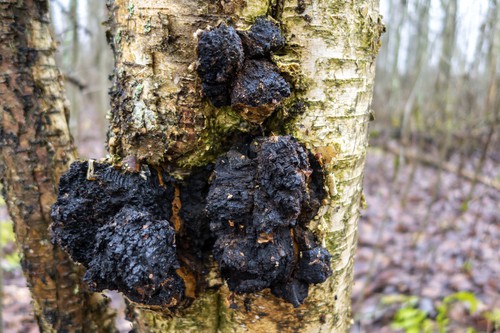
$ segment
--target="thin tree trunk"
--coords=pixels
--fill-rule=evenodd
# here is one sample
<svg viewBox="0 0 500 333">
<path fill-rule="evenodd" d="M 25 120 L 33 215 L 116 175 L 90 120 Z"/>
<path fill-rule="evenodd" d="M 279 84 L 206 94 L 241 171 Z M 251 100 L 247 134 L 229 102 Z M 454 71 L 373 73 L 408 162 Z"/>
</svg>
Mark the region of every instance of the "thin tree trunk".
<svg viewBox="0 0 500 333">
<path fill-rule="evenodd" d="M 213 162 L 235 137 L 256 128 L 240 118 L 229 107 L 217 109 L 202 98 L 200 82 L 193 67 L 196 60 L 196 31 L 225 22 L 240 29 L 247 29 L 258 16 L 269 14 L 281 22 L 288 43 L 285 51 L 272 59 L 294 84 L 293 94 L 274 117 L 279 127 L 268 121 L 261 126 L 264 133 L 291 134 L 323 160 L 328 194 L 310 227 L 332 255 L 333 276 L 324 283 L 311 288 L 306 303 L 296 308 L 265 290 L 254 294 L 232 295 L 226 287 L 201 293 L 190 307 L 177 313 L 170 319 L 157 312 L 137 308 L 131 313 L 138 331 L 179 332 L 346 332 L 350 324 L 350 309 L 357 227 L 362 196 L 362 183 L 375 68 L 374 59 L 380 46 L 380 36 L 383 30 L 376 0 L 349 2 L 341 0 L 259 1 L 115 0 L 110 3 L 111 13 L 109 38 L 115 53 L 115 72 L 108 145 L 114 162 L 119 163 L 125 159 L 166 167 L 174 176 L 181 177 L 191 172 L 191 168 Z M 207 277 L 207 284 L 212 286 L 219 277 L 214 269 Z M 301 114 L 286 119 L 283 115 L 291 113 L 300 106 Z"/>
<path fill-rule="evenodd" d="M 65 37 L 68 47 L 63 57 L 63 61 L 66 65 L 67 73 L 76 77 L 78 77 L 80 52 L 80 43 L 79 32 L 80 20 L 78 8 L 78 0 L 70 0 L 67 21 L 68 19 L 68 32 Z M 80 107 L 81 103 L 80 90 L 77 86 L 70 86 L 67 90 L 67 96 L 70 104 L 71 116 L 71 131 L 77 143 L 81 142 L 82 134 L 82 125 Z"/>
<path fill-rule="evenodd" d="M 408 15 L 409 5 L 406 0 L 401 0 L 399 4 L 396 5 L 399 19 L 395 26 L 398 29 L 393 29 L 393 33 L 395 34 L 395 38 L 394 45 L 392 49 L 394 53 L 392 63 L 390 74 L 390 80 L 391 84 L 388 93 L 387 101 L 388 109 L 395 110 L 398 114 L 400 113 L 401 97 L 403 89 L 401 79 L 400 68 L 399 68 L 403 54 L 401 45 L 403 34 L 403 28 L 406 23 Z"/>
<path fill-rule="evenodd" d="M 22 257 L 22 266 L 33 297 L 35 311 L 41 332 L 113 332 L 113 317 L 107 309 L 107 303 L 101 295 L 87 292 L 81 280 L 82 269 L 73 263 L 67 255 L 51 244 L 49 230 L 51 206 L 56 198 L 56 191 L 59 178 L 76 156 L 68 129 L 68 111 L 60 74 L 55 66 L 54 55 L 54 46 L 49 27 L 47 1 L 35 0 L 1 0 L 0 5 L 0 96 L 1 103 L 0 124 L 0 174 L 2 178 L 3 192 L 15 229 L 17 241 Z"/>
</svg>

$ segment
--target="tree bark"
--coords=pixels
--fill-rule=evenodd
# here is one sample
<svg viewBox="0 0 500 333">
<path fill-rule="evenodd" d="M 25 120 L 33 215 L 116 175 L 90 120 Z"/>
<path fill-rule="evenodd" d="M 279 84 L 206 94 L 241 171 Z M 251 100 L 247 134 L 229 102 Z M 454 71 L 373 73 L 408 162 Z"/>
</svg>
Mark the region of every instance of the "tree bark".
<svg viewBox="0 0 500 333">
<path fill-rule="evenodd" d="M 113 316 L 107 309 L 107 302 L 101 295 L 88 292 L 81 279 L 82 268 L 71 261 L 69 256 L 51 244 L 49 230 L 51 205 L 55 202 L 59 177 L 76 157 L 68 127 L 68 110 L 60 74 L 55 65 L 54 56 L 55 47 L 49 29 L 48 2 L 40 0 L 1 0 L 0 5 L 0 95 L 1 104 L 0 123 L 0 174 L 2 178 L 3 192 L 14 226 L 18 245 L 22 256 L 22 267 L 32 294 L 36 316 L 41 332 L 114 332 Z"/>
<path fill-rule="evenodd" d="M 310 227 L 332 255 L 333 276 L 324 283 L 312 287 L 305 303 L 297 308 L 275 297 L 267 290 L 253 294 L 232 295 L 226 287 L 201 293 L 191 306 L 169 318 L 153 311 L 136 309 L 133 314 L 137 330 L 143 332 L 346 332 L 351 322 L 350 309 L 354 259 L 359 211 L 363 202 L 362 189 L 363 171 L 367 145 L 368 123 L 372 117 L 371 106 L 375 67 L 374 60 L 380 46 L 380 36 L 383 31 L 377 0 L 364 0 L 349 2 L 338 0 L 265 1 L 115 0 L 109 3 L 111 11 L 108 38 L 115 52 L 114 83 L 108 145 L 115 163 L 133 160 L 167 168 L 170 173 L 178 177 L 189 174 L 193 167 L 211 163 L 239 135 L 259 129 L 259 125 L 248 123 L 237 115 L 230 107 L 216 109 L 201 95 L 201 83 L 195 72 L 197 31 L 224 22 L 239 29 L 247 29 L 258 16 L 269 15 L 281 23 L 287 42 L 285 51 L 273 56 L 274 61 L 293 85 L 292 95 L 272 117 L 262 125 L 262 132 L 294 136 L 322 160 L 326 178 L 327 197 Z M 208 285 L 217 284 L 218 274 L 215 269 L 206 277 Z"/>
</svg>

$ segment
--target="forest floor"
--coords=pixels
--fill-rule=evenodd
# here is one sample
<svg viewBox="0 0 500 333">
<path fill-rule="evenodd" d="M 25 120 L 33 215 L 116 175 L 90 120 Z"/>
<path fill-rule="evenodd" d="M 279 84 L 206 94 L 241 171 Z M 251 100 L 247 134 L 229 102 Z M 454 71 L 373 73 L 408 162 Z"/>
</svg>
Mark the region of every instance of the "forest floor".
<svg viewBox="0 0 500 333">
<path fill-rule="evenodd" d="M 368 332 L 400 332 L 393 325 L 419 325 L 423 323 L 436 327 L 442 316 L 438 316 L 440 309 L 448 320 L 446 332 L 465 332 L 467 328 L 473 328 L 478 332 L 495 332 L 494 319 L 500 321 L 500 192 L 481 184 L 475 186 L 471 200 L 465 204 L 472 183 L 452 173 L 440 172 L 436 169 L 412 163 L 395 163 L 394 156 L 376 148 L 371 148 L 366 162 L 365 191 L 367 206 L 359 223 L 359 244 L 355 267 L 355 283 L 353 289 L 353 310 L 354 322 L 351 333 Z M 10 223 L 4 205 L 0 210 L 0 217 L 4 255 L 1 263 L 4 271 L 3 282 L 3 310 L 4 332 L 37 332 L 28 290 L 15 254 Z M 481 174 L 492 179 L 500 179 L 500 156 L 490 156 L 486 162 Z M 129 326 L 121 319 L 119 331 L 126 332 Z M 122 303 L 114 296 L 115 306 L 122 307 Z M 455 157 L 450 157 L 449 162 L 459 164 Z M 466 167 L 473 168 L 473 158 Z M 469 310 L 476 310 L 472 315 Z"/>
<path fill-rule="evenodd" d="M 353 288 L 353 310 L 355 322 L 351 332 L 395 332 L 390 323 L 410 324 L 418 318 L 437 327 L 439 309 L 447 309 L 445 319 L 449 319 L 445 332 L 466 332 L 466 328 L 473 328 L 478 332 L 500 332 L 500 191 L 478 183 L 472 190 L 471 201 L 466 201 L 472 184 L 453 173 L 440 172 L 436 169 L 412 163 L 400 164 L 397 172 L 394 156 L 377 149 L 371 149 L 367 159 L 364 186 L 367 208 L 363 211 L 359 226 L 358 252 L 355 261 L 355 284 Z M 487 158 L 480 174 L 491 179 L 500 179 L 500 155 Z M 469 158 L 463 167 L 472 171 L 477 160 Z M 456 155 L 447 160 L 454 165 L 460 164 Z M 396 312 L 403 308 L 408 310 L 400 312 L 399 320 L 394 319 Z M 469 313 L 471 305 L 478 308 L 473 315 Z M 416 332 L 424 332 L 421 326 Z M 497 321 L 496 331 L 493 320 Z"/>
</svg>

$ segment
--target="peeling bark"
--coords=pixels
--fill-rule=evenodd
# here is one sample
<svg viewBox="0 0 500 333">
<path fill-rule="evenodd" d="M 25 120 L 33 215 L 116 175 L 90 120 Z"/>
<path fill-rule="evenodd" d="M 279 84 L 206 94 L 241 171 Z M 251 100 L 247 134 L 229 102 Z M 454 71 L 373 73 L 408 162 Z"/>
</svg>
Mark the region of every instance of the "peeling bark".
<svg viewBox="0 0 500 333">
<path fill-rule="evenodd" d="M 383 31 L 377 0 L 344 1 L 340 0 L 215 1 L 159 0 L 115 0 L 110 2 L 111 14 L 108 38 L 115 52 L 115 65 L 109 145 L 115 164 L 131 157 L 141 162 L 165 167 L 173 176 L 180 177 L 189 174 L 194 166 L 202 166 L 212 162 L 236 143 L 264 134 L 292 135 L 320 159 L 325 175 L 325 190 L 328 194 L 308 228 L 331 254 L 332 276 L 324 283 L 312 287 L 304 304 L 296 308 L 271 294 L 268 289 L 251 294 L 231 294 L 225 285 L 216 291 L 221 282 L 216 263 L 205 279 L 207 287 L 189 307 L 169 319 L 156 312 L 133 310 L 132 315 L 138 331 L 150 332 L 346 332 L 350 324 L 350 301 L 357 226 L 362 198 L 362 180 L 367 143 L 368 123 L 372 116 L 370 108 L 373 90 L 374 60 L 380 46 L 380 36 Z M 222 22 L 239 30 L 248 30 L 258 17 L 269 15 L 278 21 L 285 38 L 285 47 L 270 57 L 291 87 L 291 93 L 261 126 L 251 123 L 230 107 L 215 108 L 202 94 L 202 81 L 196 74 L 198 31 L 218 26 Z"/>
<path fill-rule="evenodd" d="M 31 291 L 41 332 L 114 332 L 113 316 L 107 308 L 107 302 L 101 295 L 88 292 L 81 280 L 82 268 L 74 264 L 66 254 L 51 244 L 49 231 L 50 217 L 50 206 L 55 202 L 58 179 L 76 156 L 67 124 L 68 111 L 60 75 L 55 65 L 54 56 L 55 47 L 49 30 L 48 12 L 48 1 L 29 1 L 1 0 L 0 5 L 0 154 L 0 174 L 2 178 L 3 192 L 14 226 L 17 241 L 22 257 L 21 263 Z"/>
</svg>

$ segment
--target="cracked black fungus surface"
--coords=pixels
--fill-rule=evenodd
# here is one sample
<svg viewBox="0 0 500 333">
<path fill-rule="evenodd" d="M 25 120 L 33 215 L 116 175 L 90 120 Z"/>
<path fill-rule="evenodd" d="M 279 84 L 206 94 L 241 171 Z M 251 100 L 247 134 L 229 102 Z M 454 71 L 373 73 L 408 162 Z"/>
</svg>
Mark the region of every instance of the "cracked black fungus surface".
<svg viewBox="0 0 500 333">
<path fill-rule="evenodd" d="M 232 79 L 243 64 L 244 54 L 242 43 L 240 38 L 234 28 L 221 24 L 219 27 L 202 33 L 198 42 L 198 63 L 197 72 L 202 81 L 202 89 L 205 96 L 210 99 L 213 105 L 217 107 L 225 106 L 230 104 L 230 94 L 229 92 Z"/>
<path fill-rule="evenodd" d="M 262 17 L 258 17 L 249 31 L 237 31 L 233 28 L 222 24 L 216 28 L 205 31 L 199 37 L 197 52 L 198 51 L 197 72 L 202 82 L 202 92 L 216 108 L 231 105 L 245 119 L 251 122 L 260 123 L 272 113 L 282 100 L 290 95 L 290 86 L 281 75 L 278 69 L 271 61 L 271 53 L 283 48 L 285 41 L 280 29 L 276 24 Z"/>
<path fill-rule="evenodd" d="M 269 61 L 265 60 L 247 60 L 242 69 L 238 74 L 235 80 L 231 94 L 231 105 L 236 106 L 240 105 L 245 106 L 257 107 L 262 105 L 273 104 L 277 104 L 282 98 L 290 96 L 290 87 L 283 77 L 279 73 L 277 67 Z"/>
<path fill-rule="evenodd" d="M 316 214 L 324 195 L 322 187 L 323 176 L 321 170 L 311 159 L 311 154 L 294 139 L 288 136 L 255 139 L 249 146 L 235 150 L 231 150 L 217 161 L 208 197 L 206 210 L 210 221 L 210 228 L 217 238 L 213 250 L 214 256 L 220 265 L 221 275 L 226 279 L 230 290 L 240 293 L 255 292 L 269 287 L 274 294 L 297 306 L 304 302 L 307 296 L 309 284 L 324 282 L 331 275 L 330 254 L 315 242 L 314 237 L 307 229 L 307 221 Z"/>
<path fill-rule="evenodd" d="M 191 275 L 196 281 L 189 283 L 191 292 L 202 278 L 210 249 L 219 264 L 221 273 L 231 290 L 240 293 L 248 293 L 270 288 L 273 294 L 297 306 L 304 302 L 310 284 L 322 283 L 331 275 L 330 256 L 327 250 L 318 245 L 313 234 L 307 230 L 307 223 L 314 217 L 324 196 L 322 169 L 312 154 L 290 136 L 262 138 L 241 144 L 220 157 L 216 165 L 201 168 L 182 181 L 176 181 L 145 166 L 140 173 L 124 173 L 106 164 L 83 162 L 75 162 L 60 181 L 59 197 L 52 209 L 54 239 L 76 260 L 87 268 L 84 278 L 92 290 L 99 291 L 106 289 L 121 291 L 134 302 L 150 306 L 173 307 L 195 295 L 186 295 L 185 274 Z M 181 217 L 180 229 L 174 229 L 170 220 Z M 175 209 L 174 204 L 179 198 L 182 206 Z M 182 276 L 178 275 L 179 269 L 184 269 Z"/>
<path fill-rule="evenodd" d="M 106 164 L 93 163 L 89 169 L 89 162 L 74 162 L 69 171 L 61 177 L 58 200 L 52 208 L 53 223 L 52 228 L 54 239 L 78 262 L 88 268 L 84 278 L 92 290 L 99 291 L 106 289 L 122 291 L 132 301 L 148 305 L 171 306 L 178 304 L 184 293 L 184 281 L 175 273 L 179 266 L 176 255 L 175 232 L 168 220 L 171 215 L 172 188 L 160 186 L 156 171 L 148 170 L 139 174 L 123 173 Z"/>
<path fill-rule="evenodd" d="M 249 31 L 238 32 L 244 44 L 246 54 L 251 58 L 256 58 L 267 57 L 272 52 L 277 51 L 283 48 L 285 44 L 285 40 L 279 27 L 272 22 L 262 17 L 258 17 L 252 26 Z"/>
</svg>

